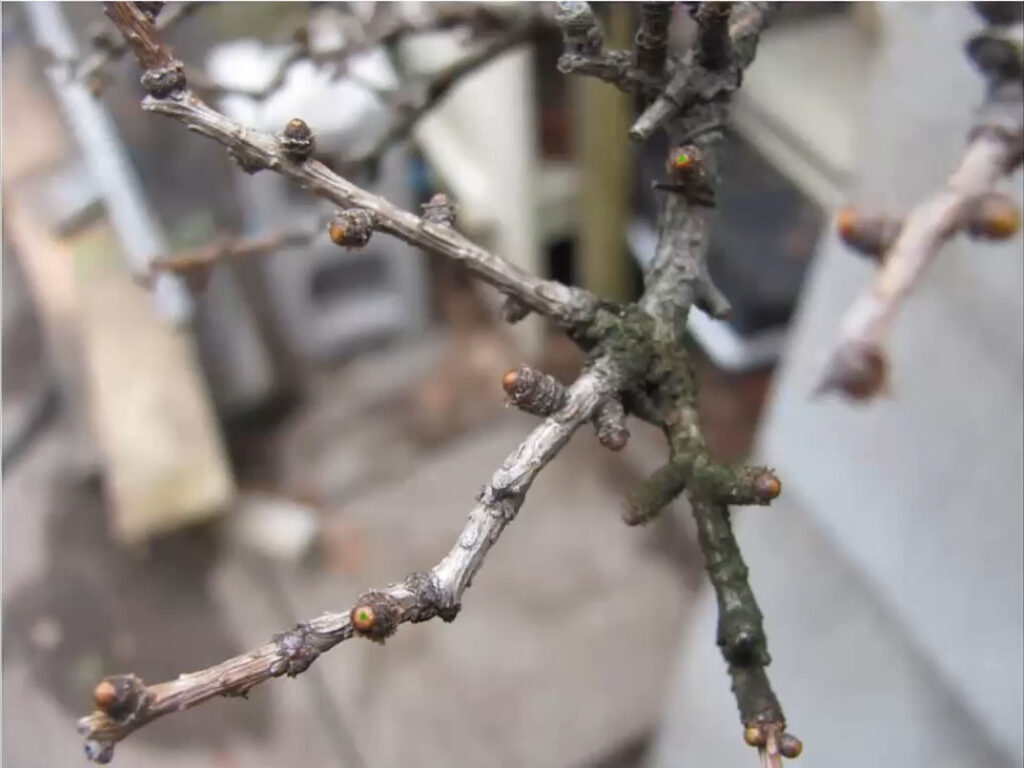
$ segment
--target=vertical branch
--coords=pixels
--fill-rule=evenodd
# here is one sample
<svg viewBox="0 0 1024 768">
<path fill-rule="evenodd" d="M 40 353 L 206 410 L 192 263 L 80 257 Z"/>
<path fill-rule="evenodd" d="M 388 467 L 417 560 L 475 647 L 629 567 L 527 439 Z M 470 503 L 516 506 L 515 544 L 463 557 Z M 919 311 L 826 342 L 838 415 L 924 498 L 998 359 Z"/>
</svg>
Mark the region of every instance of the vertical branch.
<svg viewBox="0 0 1024 768">
<path fill-rule="evenodd" d="M 668 38 L 668 29 L 672 14 L 673 6 L 672 2 L 643 2 L 640 9 L 641 19 L 634 40 L 634 65 L 654 82 L 660 81 L 664 73 L 667 54 Z M 638 88 L 637 97 L 642 106 L 646 105 L 647 95 Z"/>
</svg>

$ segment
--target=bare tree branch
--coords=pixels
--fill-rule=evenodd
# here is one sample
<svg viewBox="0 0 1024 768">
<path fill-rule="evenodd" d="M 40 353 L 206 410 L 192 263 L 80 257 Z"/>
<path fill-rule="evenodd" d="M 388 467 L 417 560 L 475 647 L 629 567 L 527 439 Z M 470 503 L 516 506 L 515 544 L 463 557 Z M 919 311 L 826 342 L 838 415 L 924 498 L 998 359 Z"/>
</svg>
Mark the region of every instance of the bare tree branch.
<svg viewBox="0 0 1024 768">
<path fill-rule="evenodd" d="M 402 622 L 454 617 L 463 593 L 494 541 L 518 510 L 534 477 L 584 421 L 592 421 L 603 444 L 616 450 L 626 445 L 626 411 L 662 428 L 669 448 L 669 463 L 637 493 L 650 499 L 633 523 L 648 519 L 685 489 L 701 531 L 701 545 L 720 606 L 719 641 L 732 678 L 747 742 L 759 748 L 770 765 L 799 751 L 799 741 L 784 732 L 785 719 L 764 672 L 769 661 L 760 615 L 729 520 L 728 504 L 765 504 L 778 495 L 781 483 L 768 468 L 720 465 L 709 455 L 697 415 L 697 381 L 684 344 L 686 315 L 694 302 L 719 315 L 727 304 L 706 276 L 707 215 L 717 185 L 716 152 L 731 93 L 739 83 L 739 72 L 750 62 L 772 5 L 744 2 L 733 10 L 729 44 L 714 69 L 692 51 L 672 66 L 667 82 L 683 82 L 694 97 L 676 104 L 662 121 L 675 145 L 667 163 L 666 202 L 656 255 L 640 302 L 624 306 L 602 301 L 584 291 L 533 277 L 457 234 L 452 228 L 450 206 L 443 200 L 419 218 L 364 190 L 313 159 L 314 133 L 301 119 L 291 120 L 279 137 L 262 134 L 235 123 L 203 103 L 188 89 L 183 66 L 161 45 L 147 16 L 129 3 L 107 3 L 107 12 L 131 42 L 144 73 L 144 109 L 173 117 L 196 132 L 219 141 L 250 173 L 269 168 L 343 209 L 329 228 L 332 239 L 344 245 L 362 244 L 374 229 L 453 259 L 507 295 L 510 317 L 534 310 L 560 323 L 591 360 L 586 371 L 570 388 L 523 367 L 508 373 L 502 382 L 515 404 L 546 419 L 500 468 L 482 492 L 456 547 L 430 573 L 411 576 L 400 584 L 364 594 L 348 614 L 327 614 L 278 637 L 253 653 L 174 681 L 147 687 L 133 675 L 110 678 L 96 688 L 97 711 L 80 722 L 93 760 L 109 760 L 116 742 L 151 719 L 222 694 L 242 694 L 269 677 L 300 673 L 322 652 L 356 633 L 381 641 Z M 603 58 L 600 28 L 586 3 L 566 3 L 558 10 L 568 54 L 593 62 Z M 631 65 L 614 83 L 623 89 L 650 88 L 650 78 Z"/>
<path fill-rule="evenodd" d="M 281 137 L 271 136 L 245 127 L 208 106 L 188 90 L 181 62 L 176 61 L 159 42 L 152 24 L 129 3 L 105 3 L 108 14 L 130 39 L 140 64 L 146 70 L 141 79 L 151 94 L 142 101 L 145 110 L 173 117 L 195 132 L 220 142 L 248 170 L 271 169 L 290 179 L 317 196 L 330 201 L 344 209 L 354 208 L 366 210 L 372 215 L 374 229 L 394 236 L 414 246 L 449 257 L 463 264 L 476 276 L 534 311 L 549 317 L 564 327 L 571 327 L 590 319 L 597 302 L 587 291 L 534 277 L 503 258 L 476 245 L 449 227 L 438 225 L 418 217 L 359 187 L 312 159 L 298 159 L 282 146 Z"/>
<path fill-rule="evenodd" d="M 1020 214 L 1011 198 L 994 191 L 999 181 L 1019 168 L 1024 158 L 1024 32 L 1019 24 L 1013 32 L 987 31 L 967 44 L 969 53 L 990 82 L 986 102 L 976 119 L 967 148 L 957 168 L 942 187 L 911 210 L 902 221 L 884 217 L 868 217 L 846 208 L 839 218 L 839 231 L 848 244 L 859 250 L 876 253 L 881 266 L 871 286 L 851 305 L 842 322 L 840 339 L 815 392 L 837 391 L 854 400 L 868 400 L 886 389 L 887 364 L 883 343 L 900 307 L 937 256 L 943 244 L 961 232 L 983 239 L 1006 239 L 1020 229 Z"/>
<path fill-rule="evenodd" d="M 598 361 L 566 389 L 563 406 L 540 423 L 519 447 L 509 455 L 482 490 L 455 545 L 445 557 L 427 573 L 412 574 L 402 582 L 363 594 L 348 612 L 328 613 L 275 636 L 263 646 L 207 669 L 181 675 L 175 680 L 148 685 L 134 675 L 119 675 L 100 682 L 94 692 L 97 709 L 78 723 L 79 732 L 86 737 L 86 753 L 90 759 L 103 764 L 112 760 L 115 744 L 137 729 L 162 716 L 186 709 L 218 696 L 246 696 L 253 687 L 272 678 L 301 674 L 322 654 L 344 640 L 360 635 L 382 643 L 401 624 L 422 622 L 438 616 L 452 622 L 460 609 L 462 597 L 490 550 L 508 524 L 514 520 L 534 479 L 566 444 L 578 426 L 589 419 L 607 393 L 615 387 L 614 375 L 606 361 Z"/>
</svg>

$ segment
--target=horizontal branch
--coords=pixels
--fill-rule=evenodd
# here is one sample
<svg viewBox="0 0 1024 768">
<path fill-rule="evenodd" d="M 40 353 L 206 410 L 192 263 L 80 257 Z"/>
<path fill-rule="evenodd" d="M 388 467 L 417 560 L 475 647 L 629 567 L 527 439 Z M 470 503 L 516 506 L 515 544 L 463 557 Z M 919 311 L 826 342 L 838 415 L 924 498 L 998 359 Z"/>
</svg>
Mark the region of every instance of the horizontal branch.
<svg viewBox="0 0 1024 768">
<path fill-rule="evenodd" d="M 516 516 L 535 477 L 558 454 L 579 426 L 591 418 L 602 401 L 617 385 L 615 371 L 607 361 L 599 360 L 566 389 L 563 406 L 540 423 L 514 452 L 509 455 L 484 487 L 455 545 L 443 559 L 427 573 L 410 575 L 403 582 L 363 594 L 349 611 L 328 613 L 275 636 L 266 644 L 210 668 L 181 675 L 174 680 L 148 685 L 133 675 L 120 675 L 101 681 L 94 693 L 97 709 L 79 721 L 78 730 L 86 739 L 87 757 L 102 764 L 112 760 L 115 744 L 154 719 L 201 704 L 218 696 L 246 696 L 253 687 L 275 677 L 295 676 L 306 670 L 321 654 L 355 635 L 382 642 L 403 623 L 423 622 L 436 616 L 452 622 L 460 608 L 462 596 L 502 532 Z"/>
</svg>

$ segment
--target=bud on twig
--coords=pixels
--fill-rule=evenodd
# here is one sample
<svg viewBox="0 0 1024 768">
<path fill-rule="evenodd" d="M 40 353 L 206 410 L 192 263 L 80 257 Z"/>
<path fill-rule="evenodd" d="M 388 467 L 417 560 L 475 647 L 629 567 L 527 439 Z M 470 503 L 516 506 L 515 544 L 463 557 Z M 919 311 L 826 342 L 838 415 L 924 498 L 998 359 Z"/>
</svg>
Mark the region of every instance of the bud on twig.
<svg viewBox="0 0 1024 768">
<path fill-rule="evenodd" d="M 566 396 L 565 387 L 552 376 L 534 370 L 524 365 L 508 371 L 503 377 L 502 384 L 509 397 L 510 402 L 522 410 L 535 416 L 546 417 L 556 412 L 563 406 Z"/>
<path fill-rule="evenodd" d="M 372 212 L 364 209 L 349 209 L 339 212 L 329 221 L 328 230 L 330 238 L 335 244 L 351 249 L 364 247 L 369 241 L 373 233 L 375 218 Z"/>
<path fill-rule="evenodd" d="M 669 154 L 666 164 L 667 181 L 656 183 L 656 188 L 682 195 L 690 202 L 695 205 L 714 206 L 714 189 L 706 169 L 702 152 L 696 145 L 685 145 L 674 149 Z"/>
<path fill-rule="evenodd" d="M 361 596 L 350 612 L 350 621 L 356 633 L 376 642 L 381 643 L 396 630 L 400 616 L 400 606 L 394 598 L 385 592 L 371 591 Z"/>
<path fill-rule="evenodd" d="M 600 51 L 603 44 L 603 34 L 599 23 L 588 2 L 558 2 L 555 16 L 555 20 L 563 33 L 566 48 L 575 52 L 585 54 L 592 54 Z"/>
<path fill-rule="evenodd" d="M 779 746 L 781 754 L 788 759 L 795 759 L 801 755 L 803 746 L 801 741 L 796 737 L 788 733 L 783 733 L 779 741 Z"/>
<path fill-rule="evenodd" d="M 989 192 L 977 197 L 970 206 L 967 213 L 966 227 L 969 234 L 974 237 L 991 240 L 1004 240 L 1016 234 L 1020 228 L 1020 214 L 1014 201 L 1008 195 L 998 192 Z"/>
<path fill-rule="evenodd" d="M 305 121 L 298 118 L 293 118 L 286 125 L 279 139 L 279 144 L 286 155 L 295 162 L 303 162 L 309 158 L 315 149 L 315 138 L 312 131 Z"/>
<path fill-rule="evenodd" d="M 621 402 L 615 398 L 609 398 L 602 403 L 595 412 L 593 419 L 594 426 L 599 440 L 607 449 L 614 451 L 620 451 L 626 447 L 630 434 L 625 424 L 626 415 Z"/>
<path fill-rule="evenodd" d="M 837 230 L 842 240 L 850 247 L 877 262 L 881 262 L 899 235 L 903 221 L 881 214 L 868 214 L 853 206 L 847 206 L 840 210 L 837 219 Z"/>
<path fill-rule="evenodd" d="M 887 364 L 884 352 L 876 343 L 847 341 L 835 353 L 815 394 L 822 394 L 831 390 L 841 391 L 852 399 L 862 401 L 867 400 L 885 389 L 887 381 Z"/>
</svg>

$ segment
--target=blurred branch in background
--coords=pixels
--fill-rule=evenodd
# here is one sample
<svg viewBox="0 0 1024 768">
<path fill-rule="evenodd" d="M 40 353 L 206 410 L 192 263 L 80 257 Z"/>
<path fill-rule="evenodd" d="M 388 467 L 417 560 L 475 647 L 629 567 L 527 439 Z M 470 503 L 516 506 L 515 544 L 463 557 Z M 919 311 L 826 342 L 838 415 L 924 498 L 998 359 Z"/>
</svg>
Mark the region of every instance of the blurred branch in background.
<svg viewBox="0 0 1024 768">
<path fill-rule="evenodd" d="M 845 242 L 880 265 L 874 283 L 849 309 L 842 324 L 840 341 L 822 376 L 816 392 L 837 391 L 855 400 L 867 400 L 885 391 L 888 372 L 883 343 L 901 305 L 919 282 L 945 242 L 963 232 L 979 240 L 1001 240 L 1014 236 L 1020 230 L 1020 213 L 1011 197 L 994 189 L 1002 179 L 1013 174 L 1024 161 L 1024 27 L 1018 18 L 1009 24 L 994 24 L 968 41 L 965 51 L 987 81 L 987 97 L 976 116 L 963 157 L 943 187 L 917 205 L 903 219 L 850 207 L 839 213 L 838 232 Z M 1008 18 L 1002 7 L 993 10 L 997 19 Z M 1020 4 L 1006 4 L 1020 11 Z"/>
</svg>

